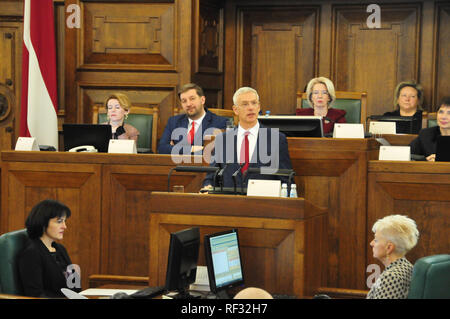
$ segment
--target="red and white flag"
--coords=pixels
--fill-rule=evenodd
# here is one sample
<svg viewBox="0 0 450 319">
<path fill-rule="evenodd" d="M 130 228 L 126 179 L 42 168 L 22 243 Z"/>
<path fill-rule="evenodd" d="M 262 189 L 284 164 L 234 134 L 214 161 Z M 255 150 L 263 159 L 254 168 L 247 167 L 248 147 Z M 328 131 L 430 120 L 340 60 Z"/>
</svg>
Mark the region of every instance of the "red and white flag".
<svg viewBox="0 0 450 319">
<path fill-rule="evenodd" d="M 57 97 L 56 60 L 56 53 L 54 25 L 53 0 L 24 0 L 24 27 L 22 77 L 21 113 L 20 130 L 20 136 L 30 137 L 34 137 L 39 145 L 50 145 L 58 149 Z"/>
</svg>

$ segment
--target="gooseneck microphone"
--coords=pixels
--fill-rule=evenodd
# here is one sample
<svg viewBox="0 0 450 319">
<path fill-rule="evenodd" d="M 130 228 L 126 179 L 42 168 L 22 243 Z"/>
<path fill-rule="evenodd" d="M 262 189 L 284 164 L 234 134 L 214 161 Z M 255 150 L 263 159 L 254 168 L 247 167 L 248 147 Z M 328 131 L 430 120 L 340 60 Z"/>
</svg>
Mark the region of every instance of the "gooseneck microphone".
<svg viewBox="0 0 450 319">
<path fill-rule="evenodd" d="M 223 176 L 224 172 L 228 166 L 230 164 L 226 163 L 220 170 L 216 171 L 214 178 L 214 181 L 216 180 L 216 175 L 219 179 L 220 187 L 220 191 L 223 192 L 223 183 L 224 185 Z M 215 186 L 216 187 L 214 182 L 214 190 L 215 190 Z"/>
<path fill-rule="evenodd" d="M 247 162 L 242 162 L 239 167 L 232 175 L 233 182 L 234 186 L 234 192 L 236 195 L 237 191 L 237 182 L 236 180 L 237 176 L 241 170 L 242 168 L 246 163 Z M 243 185 L 243 179 L 241 175 L 241 195 L 243 192 L 243 188 L 242 183 Z"/>
</svg>

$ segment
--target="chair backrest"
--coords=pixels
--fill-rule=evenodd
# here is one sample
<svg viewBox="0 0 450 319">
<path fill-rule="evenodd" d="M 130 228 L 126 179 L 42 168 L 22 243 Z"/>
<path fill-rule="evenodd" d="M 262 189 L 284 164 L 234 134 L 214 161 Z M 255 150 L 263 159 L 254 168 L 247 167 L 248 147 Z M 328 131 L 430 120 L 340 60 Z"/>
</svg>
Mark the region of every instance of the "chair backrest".
<svg viewBox="0 0 450 319">
<path fill-rule="evenodd" d="M 408 299 L 450 299 L 450 254 L 443 254 L 441 255 L 437 255 L 429 256 L 418 259 L 414 265 L 410 289 L 408 295 Z"/>
<path fill-rule="evenodd" d="M 234 112 L 232 109 L 226 109 L 212 108 L 208 108 L 209 111 L 217 115 L 227 118 L 227 119 L 232 121 L 234 125 L 237 125 L 238 123 L 238 117 Z"/>
<path fill-rule="evenodd" d="M 18 258 L 18 254 L 24 249 L 29 237 L 28 236 L 26 229 L 22 229 L 4 234 L 0 236 L 0 293 L 18 295 L 23 295 L 23 290 L 19 275 Z"/>
<path fill-rule="evenodd" d="M 437 123 L 436 115 L 438 114 L 435 112 L 431 112 L 433 113 L 427 113 L 427 122 L 426 120 L 427 127 L 431 127 L 439 125 Z"/>
<path fill-rule="evenodd" d="M 150 150 L 154 153 L 156 153 L 157 143 L 157 132 L 159 111 L 157 107 L 149 108 L 146 107 L 132 106 L 125 122 L 135 127 L 140 133 L 137 143 L 138 152 L 149 152 Z M 104 106 L 95 105 L 93 108 L 93 117 L 92 122 L 94 124 L 107 122 L 107 113 Z"/>
<path fill-rule="evenodd" d="M 342 109 L 346 111 L 346 116 L 345 116 L 347 123 L 360 123 L 365 124 L 366 119 L 367 101 L 367 93 L 363 92 L 348 92 L 336 91 L 336 100 L 332 107 L 338 109 Z M 297 108 L 309 108 L 311 107 L 308 101 L 306 92 L 297 92 Z"/>
</svg>

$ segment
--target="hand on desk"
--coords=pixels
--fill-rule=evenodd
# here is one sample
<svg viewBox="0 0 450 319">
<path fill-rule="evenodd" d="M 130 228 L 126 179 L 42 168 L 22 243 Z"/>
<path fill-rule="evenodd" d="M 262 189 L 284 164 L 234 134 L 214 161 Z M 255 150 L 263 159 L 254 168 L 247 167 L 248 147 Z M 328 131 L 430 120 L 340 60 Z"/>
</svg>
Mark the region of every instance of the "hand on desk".
<svg viewBox="0 0 450 319">
<path fill-rule="evenodd" d="M 435 161 L 436 155 L 437 154 L 432 154 L 427 157 L 426 158 L 427 161 Z"/>
<path fill-rule="evenodd" d="M 202 194 L 208 194 L 208 190 L 209 191 L 213 189 L 212 185 L 208 185 L 200 189 L 199 193 Z"/>
</svg>

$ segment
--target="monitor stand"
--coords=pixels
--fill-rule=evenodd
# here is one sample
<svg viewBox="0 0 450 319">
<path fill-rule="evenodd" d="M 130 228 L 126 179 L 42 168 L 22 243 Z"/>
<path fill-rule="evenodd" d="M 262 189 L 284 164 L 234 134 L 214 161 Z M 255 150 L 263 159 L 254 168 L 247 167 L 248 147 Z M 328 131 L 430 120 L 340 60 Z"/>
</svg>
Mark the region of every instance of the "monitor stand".
<svg viewBox="0 0 450 319">
<path fill-rule="evenodd" d="M 173 299 L 200 299 L 201 297 L 201 295 L 191 295 L 189 292 L 189 290 L 182 290 L 178 291 L 178 294 L 170 296 Z"/>
</svg>

